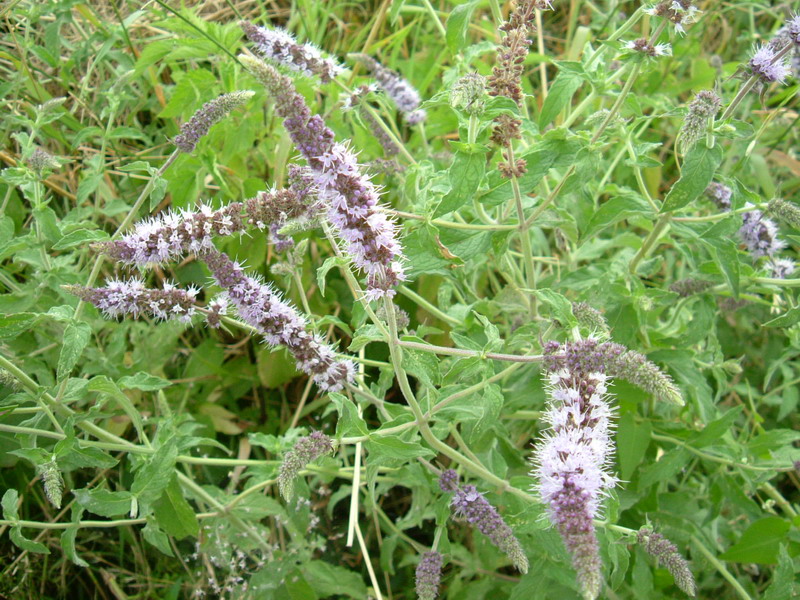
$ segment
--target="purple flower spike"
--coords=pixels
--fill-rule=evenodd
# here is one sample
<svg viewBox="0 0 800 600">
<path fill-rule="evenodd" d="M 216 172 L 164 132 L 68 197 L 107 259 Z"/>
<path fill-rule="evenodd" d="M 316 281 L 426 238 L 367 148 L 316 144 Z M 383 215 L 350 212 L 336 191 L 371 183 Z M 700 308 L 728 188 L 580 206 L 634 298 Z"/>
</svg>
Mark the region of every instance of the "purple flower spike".
<svg viewBox="0 0 800 600">
<path fill-rule="evenodd" d="M 416 569 L 416 591 L 418 600 L 434 600 L 438 595 L 443 559 L 442 555 L 438 552 L 432 551 L 428 551 L 423 554 Z"/>
<path fill-rule="evenodd" d="M 566 366 L 550 363 L 557 368 L 549 374 L 550 398 L 544 419 L 551 427 L 537 448 L 533 460 L 535 468 L 532 474 L 537 479 L 536 488 L 543 502 L 548 505 L 550 520 L 556 526 L 572 559 L 581 592 L 587 600 L 596 599 L 602 586 L 601 563 L 598 544 L 592 520 L 598 513 L 602 499 L 617 481 L 608 471 L 613 448 L 610 432 L 612 411 L 606 399 L 606 376 L 603 372 L 603 357 L 595 351 L 595 344 L 578 342 L 567 346 Z M 582 361 L 578 353 L 587 355 Z M 570 350 L 577 356 L 570 356 Z"/>
<path fill-rule="evenodd" d="M 688 563 L 681 555 L 675 545 L 661 534 L 657 533 L 650 527 L 642 527 L 637 533 L 637 540 L 647 553 L 654 557 L 670 571 L 674 578 L 676 585 L 689 596 L 694 597 L 696 593 L 696 584 Z"/>
<path fill-rule="evenodd" d="M 192 288 L 185 290 L 177 288 L 171 284 L 165 283 L 163 289 L 148 289 L 139 278 L 129 280 L 109 280 L 105 288 L 85 288 L 78 286 L 65 286 L 66 290 L 81 299 L 92 304 L 103 312 L 106 317 L 113 318 L 126 315 L 137 317 L 141 315 L 148 315 L 160 320 L 177 320 L 188 323 L 195 312 L 195 299 L 199 290 Z"/>
<path fill-rule="evenodd" d="M 307 332 L 305 319 L 290 305 L 281 299 L 280 295 L 269 286 L 252 277 L 245 275 L 242 266 L 230 259 L 227 255 L 211 249 L 202 256 L 217 283 L 226 291 L 228 300 L 236 309 L 240 317 L 263 335 L 267 343 L 274 346 L 281 345 L 287 348 L 297 361 L 297 367 L 312 377 L 319 387 L 326 391 L 338 391 L 354 378 L 355 369 L 352 361 L 336 359 L 334 350 L 316 334 Z"/>
<path fill-rule="evenodd" d="M 291 451 L 286 454 L 279 470 L 278 482 L 281 494 L 287 501 L 291 499 L 294 493 L 294 482 L 301 470 L 316 459 L 333 451 L 333 444 L 331 438 L 319 431 L 314 431 L 309 436 L 301 437 L 295 444 Z"/>
<path fill-rule="evenodd" d="M 764 256 L 772 256 L 785 247 L 785 243 L 778 238 L 778 228 L 775 222 L 768 218 L 759 210 L 753 210 L 743 214 L 743 225 L 739 230 L 739 234 L 743 242 L 755 259 Z"/>
<path fill-rule="evenodd" d="M 247 21 L 242 21 L 240 25 L 245 34 L 264 58 L 271 60 L 292 70 L 308 76 L 318 75 L 323 82 L 330 82 L 342 69 L 334 60 L 323 57 L 319 49 L 310 44 L 299 44 L 289 32 L 277 27 L 272 29 L 257 26 Z"/>
<path fill-rule="evenodd" d="M 456 489 L 450 506 L 457 516 L 463 518 L 489 538 L 493 545 L 505 553 L 517 569 L 524 574 L 528 571 L 529 563 L 520 543 L 511 529 L 496 510 L 473 485 L 465 485 Z"/>
<path fill-rule="evenodd" d="M 452 469 L 444 470 L 439 478 L 439 486 L 442 491 L 451 493 L 456 491 L 458 489 L 459 481 L 458 473 Z"/>
<path fill-rule="evenodd" d="M 275 68 L 251 57 L 241 56 L 241 60 L 265 86 L 275 100 L 275 110 L 284 120 L 284 124 L 297 148 L 305 157 L 311 169 L 320 200 L 326 206 L 328 218 L 356 266 L 366 273 L 366 295 L 369 300 L 385 297 L 392 297 L 395 293 L 394 287 L 405 278 L 402 261 L 402 249 L 396 238 L 396 224 L 378 207 L 379 193 L 369 178 L 361 172 L 355 155 L 347 146 L 335 142 L 334 135 L 318 115 L 312 115 L 302 96 L 297 93 L 290 79 L 277 72 Z"/>
<path fill-rule="evenodd" d="M 718 207 L 721 211 L 729 211 L 731 208 L 732 189 L 727 186 L 716 182 L 710 184 L 705 191 L 706 196 L 712 200 Z"/>
<path fill-rule="evenodd" d="M 405 119 L 411 126 L 426 120 L 426 112 L 419 108 L 421 97 L 414 87 L 398 73 L 382 65 L 372 57 L 362 54 L 352 54 L 351 56 L 363 64 L 370 72 L 380 87 L 395 104 L 400 111 L 404 113 Z"/>
<path fill-rule="evenodd" d="M 221 120 L 234 109 L 243 104 L 255 94 L 251 91 L 239 91 L 221 95 L 215 99 L 208 102 L 195 112 L 189 121 L 181 126 L 181 133 L 174 138 L 173 142 L 183 153 L 192 153 L 199 140 L 208 133 L 210 127 Z"/>
</svg>

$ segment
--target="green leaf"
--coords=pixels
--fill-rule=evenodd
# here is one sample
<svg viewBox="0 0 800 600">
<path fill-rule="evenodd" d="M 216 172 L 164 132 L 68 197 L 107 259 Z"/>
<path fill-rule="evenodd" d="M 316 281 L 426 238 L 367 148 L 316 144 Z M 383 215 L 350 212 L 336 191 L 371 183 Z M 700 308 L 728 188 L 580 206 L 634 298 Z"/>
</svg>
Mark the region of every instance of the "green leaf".
<svg viewBox="0 0 800 600">
<path fill-rule="evenodd" d="M 578 325 L 577 320 L 572 312 L 572 303 L 563 295 L 551 289 L 544 288 L 532 291 L 537 297 L 541 301 L 550 307 L 552 316 L 560 322 L 562 327 L 569 330 Z"/>
<path fill-rule="evenodd" d="M 161 530 L 155 520 L 151 517 L 147 519 L 147 524 L 142 530 L 142 535 L 146 541 L 152 545 L 165 555 L 170 557 L 174 556 L 173 552 L 169 543 L 169 539 L 165 533 Z"/>
<path fill-rule="evenodd" d="M 659 482 L 668 481 L 682 469 L 692 456 L 689 451 L 683 448 L 674 448 L 664 454 L 658 462 L 651 464 L 642 471 L 639 482 L 639 489 L 644 490 L 648 487 Z"/>
<path fill-rule="evenodd" d="M 738 298 L 740 289 L 740 270 L 739 253 L 737 243 L 729 239 L 713 243 L 717 261 L 733 294 L 734 298 Z"/>
<path fill-rule="evenodd" d="M 778 558 L 778 565 L 774 572 L 772 582 L 761 597 L 761 600 L 783 600 L 789 598 L 795 598 L 794 572 L 794 568 L 792 560 L 787 551 L 785 546 L 781 545 L 779 549 Z"/>
<path fill-rule="evenodd" d="M 84 510 L 76 504 L 72 508 L 71 515 L 74 526 L 64 530 L 60 538 L 61 547 L 65 555 L 76 565 L 82 567 L 89 567 L 88 563 L 78 556 L 75 546 L 75 542 L 79 527 L 79 522 Z"/>
<path fill-rule="evenodd" d="M 319 593 L 322 597 L 339 596 L 343 595 L 360 600 L 368 597 L 367 590 L 359 574 L 337 565 L 333 565 L 320 560 L 311 560 L 300 567 L 305 579 L 315 592 Z"/>
<path fill-rule="evenodd" d="M 132 376 L 127 376 L 123 377 L 118 380 L 118 386 L 122 389 L 138 389 L 144 391 L 156 391 L 172 385 L 170 381 L 144 372 L 139 372 Z"/>
<path fill-rule="evenodd" d="M 77 503 L 91 513 L 105 517 L 114 517 L 129 514 L 131 510 L 132 493 L 125 491 L 113 491 L 102 489 L 95 489 L 81 488 L 72 491 Z"/>
<path fill-rule="evenodd" d="M 616 436 L 617 454 L 620 470 L 620 479 L 629 481 L 635 470 L 641 462 L 650 444 L 651 425 L 649 421 L 643 420 L 638 424 L 633 413 L 627 412 L 619 419 Z"/>
<path fill-rule="evenodd" d="M 353 401 L 341 394 L 337 393 L 330 393 L 329 397 L 336 407 L 339 416 L 336 433 L 337 438 L 348 436 L 365 436 L 369 434 L 369 430 L 363 418 L 359 416 L 357 408 Z"/>
<path fill-rule="evenodd" d="M 328 272 L 333 268 L 339 266 L 346 266 L 348 261 L 342 257 L 333 256 L 326 259 L 322 265 L 317 270 L 316 274 L 318 286 L 320 290 L 321 295 L 325 296 L 326 280 Z"/>
<path fill-rule="evenodd" d="M 17 505 L 19 499 L 19 495 L 16 489 L 9 488 L 4 494 L 0 503 L 2 506 L 3 515 L 4 519 L 11 521 L 15 521 L 19 519 Z"/>
<path fill-rule="evenodd" d="M 79 229 L 71 232 L 63 236 L 52 248 L 54 250 L 62 250 L 85 244 L 109 240 L 109 236 L 106 232 L 98 230 Z"/>
<path fill-rule="evenodd" d="M 736 544 L 735 544 L 719 557 L 723 560 L 735 562 L 763 564 L 776 564 L 781 543 L 787 540 L 787 534 L 791 526 L 789 522 L 778 517 L 771 516 L 759 520 L 750 525 Z"/>
<path fill-rule="evenodd" d="M 433 216 L 438 217 L 457 210 L 467 203 L 474 197 L 483 178 L 485 170 L 486 156 L 481 153 L 472 154 L 463 152 L 457 152 L 448 173 L 451 186 L 450 192 L 443 197 Z"/>
<path fill-rule="evenodd" d="M 30 552 L 42 554 L 51 554 L 48 548 L 42 544 L 26 538 L 22 533 L 22 529 L 19 525 L 11 528 L 9 535 L 12 542 L 18 547 L 23 550 Z"/>
<path fill-rule="evenodd" d="M 743 410 L 743 406 L 737 406 L 725 412 L 722 417 L 707 424 L 703 430 L 688 440 L 688 444 L 696 448 L 702 448 L 720 440 L 721 436 L 730 430 L 733 424 Z"/>
<path fill-rule="evenodd" d="M 91 337 L 91 328 L 85 323 L 72 321 L 67 324 L 64 333 L 64 340 L 59 357 L 57 371 L 57 377 L 60 382 L 72 371 Z"/>
<path fill-rule="evenodd" d="M 653 211 L 651 206 L 647 203 L 645 199 L 637 196 L 618 196 L 604 203 L 593 215 L 587 226 L 583 236 L 587 238 L 612 225 L 634 216 L 638 216 L 653 217 Z"/>
<path fill-rule="evenodd" d="M 193 509 L 184 497 L 176 476 L 173 474 L 172 478 L 159 499 L 154 505 L 154 515 L 159 526 L 169 535 L 179 540 L 189 536 L 196 537 L 199 531 L 199 523 Z"/>
<path fill-rule="evenodd" d="M 33 328 L 40 316 L 35 313 L 18 313 L 16 314 L 4 314 L 0 315 L 0 339 L 11 339 Z"/>
<path fill-rule="evenodd" d="M 711 182 L 717 169 L 721 163 L 723 152 L 721 145 L 717 143 L 711 150 L 701 141 L 691 149 L 687 155 L 681 171 L 681 177 L 671 188 L 664 201 L 661 211 L 663 213 L 674 211 L 687 206 L 700 196 Z"/>
<path fill-rule="evenodd" d="M 772 327 L 787 328 L 792 326 L 799 322 L 800 322 L 800 307 L 795 307 L 790 309 L 780 316 L 770 320 L 763 324 L 764 327 Z"/>
<path fill-rule="evenodd" d="M 125 413 L 131 420 L 140 438 L 144 438 L 143 422 L 140 414 L 131 401 L 119 388 L 115 383 L 105 376 L 98 376 L 90 379 L 87 390 L 91 392 L 96 392 L 110 396 L 118 403 Z"/>
<path fill-rule="evenodd" d="M 583 67 L 579 62 L 558 62 L 560 70 L 549 90 L 548 94 L 539 116 L 539 127 L 542 131 L 548 124 L 554 120 L 561 111 L 570 102 L 572 97 L 584 81 Z"/>
<path fill-rule="evenodd" d="M 147 515 L 152 504 L 158 500 L 174 475 L 174 468 L 178 453 L 176 439 L 173 437 L 157 450 L 145 465 L 136 472 L 131 488 L 131 492 L 136 498 L 139 504 L 140 514 Z"/>
<path fill-rule="evenodd" d="M 452 54 L 457 54 L 466 44 L 466 37 L 469 24 L 474 10 L 477 4 L 477 0 L 455 6 L 448 16 L 446 23 L 446 43 Z"/>
<path fill-rule="evenodd" d="M 419 442 L 412 442 L 402 439 L 398 436 L 382 436 L 372 435 L 366 445 L 369 454 L 378 457 L 384 457 L 406 461 L 414 459 L 418 457 L 431 457 L 435 456 L 435 452 L 422 446 Z"/>
</svg>

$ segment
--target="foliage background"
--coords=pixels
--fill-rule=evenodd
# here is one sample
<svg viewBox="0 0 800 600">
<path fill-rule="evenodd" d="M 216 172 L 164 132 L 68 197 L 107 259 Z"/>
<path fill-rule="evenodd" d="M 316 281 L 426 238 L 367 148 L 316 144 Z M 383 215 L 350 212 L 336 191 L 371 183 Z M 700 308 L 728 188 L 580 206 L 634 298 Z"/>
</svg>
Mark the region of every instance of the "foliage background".
<svg viewBox="0 0 800 600">
<path fill-rule="evenodd" d="M 12 598 L 177 598 L 211 590 L 210 577 L 235 589 L 240 576 L 267 598 L 368 597 L 370 564 L 386 597 L 412 598 L 415 561 L 447 519 L 447 501 L 417 458 L 435 455 L 415 433 L 374 437 L 366 443 L 357 514 L 367 553 L 346 543 L 356 446 L 344 444 L 297 483 L 301 500 L 287 506 L 272 486 L 281 456 L 303 432 L 319 428 L 338 437 L 373 432 L 385 424 L 369 401 L 317 394 L 283 351 L 272 352 L 234 326 L 224 331 L 142 320 L 105 321 L 91 306 L 75 315 L 76 301 L 61 286 L 86 283 L 95 255 L 89 245 L 113 232 L 172 148 L 169 141 L 198 107 L 223 92 L 252 88 L 257 97 L 213 129 L 192 155 L 182 155 L 159 182 L 142 214 L 193 206 L 200 198 L 221 205 L 282 183 L 295 152 L 263 89 L 233 59 L 243 49 L 239 18 L 282 25 L 336 57 L 366 51 L 409 78 L 428 101 L 425 128 L 408 129 L 385 102 L 378 109 L 404 142 L 401 174 L 377 174 L 386 204 L 403 213 L 403 240 L 412 279 L 397 301 L 412 319 L 403 339 L 480 352 L 534 353 L 573 320 L 568 301 L 586 301 L 605 314 L 613 339 L 645 354 L 671 373 L 684 392 L 684 409 L 660 405 L 634 386 L 618 381 L 617 471 L 624 482 L 607 502 L 606 521 L 633 530 L 650 521 L 689 558 L 703 598 L 790 598 L 799 555 L 798 394 L 797 279 L 776 284 L 735 242 L 741 216 L 720 217 L 706 199 L 693 199 L 632 273 L 630 265 L 658 218 L 646 195 L 660 203 L 679 177 L 685 157 L 674 151 L 686 104 L 697 91 L 716 86 L 728 103 L 742 82 L 734 76 L 755 43 L 768 40 L 794 6 L 767 2 L 698 2 L 704 14 L 684 37 L 672 35 L 673 56 L 646 63 L 607 137 L 590 146 L 594 111 L 610 107 L 623 84 L 614 72 L 627 59 L 612 43 L 588 75 L 577 64 L 640 6 L 638 2 L 559 0 L 543 17 L 542 52 L 528 55 L 524 83 L 529 114 L 524 147 L 532 167 L 522 186 L 529 215 L 574 163 L 578 172 L 531 228 L 541 312 L 530 318 L 515 228 L 483 228 L 472 196 L 493 213 L 508 200 L 493 152 L 464 153 L 453 142 L 465 141 L 466 117 L 449 106 L 448 90 L 460 75 L 491 72 L 498 29 L 489 3 L 406 2 L 98 2 L 21 0 L 0 6 L 3 108 L 0 189 L 0 345 L 5 377 L 0 393 L 0 488 L 20 494 L 4 507 L 0 593 Z M 405 364 L 426 407 L 468 389 L 432 422 L 435 433 L 519 489 L 530 488 L 527 460 L 545 398 L 538 366 L 408 350 Z M 438 546 L 449 555 L 442 594 L 448 598 L 577 598 L 569 557 L 537 505 L 476 482 L 515 530 L 533 565 L 522 578 L 486 540 L 451 521 Z M 219 241 L 218 246 L 275 282 L 300 307 L 305 295 L 317 328 L 360 357 L 370 390 L 402 420 L 404 401 L 394 383 L 387 349 L 346 286 L 324 238 L 311 231 L 300 263 L 281 273 L 264 235 Z M 723 156 L 715 178 L 735 188 L 734 205 L 796 196 L 798 186 L 796 79 L 745 98 L 732 128 L 716 139 Z M 609 598 L 679 598 L 670 575 L 614 528 L 600 528 Z M 355 114 L 341 111 L 342 90 L 298 78 L 299 89 L 343 140 L 350 139 L 365 163 L 382 156 L 382 148 Z M 48 504 L 35 467 L 56 452 L 67 483 L 62 511 Z M 149 282 L 207 283 L 201 264 L 190 260 L 148 274 Z M 87 451 L 80 423 L 89 423 L 156 453 L 100 443 Z M 59 157 L 61 165 L 40 184 L 24 164 L 36 145 Z M 681 300 L 669 285 L 689 275 L 713 282 L 708 292 Z M 146 517 L 125 519 L 133 490 Z M 58 433 L 46 415 L 51 401 L 73 412 L 57 412 Z M 781 224 L 792 257 L 799 232 Z M 367 82 L 361 70 L 353 70 L 344 81 Z M 64 103 L 36 108 L 55 97 Z M 18 529 L 18 519 L 39 523 Z"/>
</svg>

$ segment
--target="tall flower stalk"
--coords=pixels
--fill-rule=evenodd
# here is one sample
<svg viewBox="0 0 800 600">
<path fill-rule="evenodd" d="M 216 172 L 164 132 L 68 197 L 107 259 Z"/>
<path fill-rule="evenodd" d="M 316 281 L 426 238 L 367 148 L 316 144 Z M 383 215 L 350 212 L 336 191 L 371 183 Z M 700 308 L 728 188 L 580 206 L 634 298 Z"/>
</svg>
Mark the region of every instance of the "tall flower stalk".
<svg viewBox="0 0 800 600">
<path fill-rule="evenodd" d="M 297 93 L 291 80 L 263 61 L 242 55 L 241 60 L 265 86 L 274 99 L 276 112 L 282 118 L 291 138 L 310 166 L 320 201 L 326 206 L 328 219 L 345 245 L 345 249 L 357 267 L 366 273 L 366 295 L 369 300 L 394 296 L 396 285 L 405 278 L 402 262 L 402 248 L 397 239 L 396 225 L 378 205 L 379 195 L 376 187 L 360 169 L 355 153 L 345 145 L 336 142 L 334 134 L 319 115 L 312 115 L 303 97 Z"/>
</svg>

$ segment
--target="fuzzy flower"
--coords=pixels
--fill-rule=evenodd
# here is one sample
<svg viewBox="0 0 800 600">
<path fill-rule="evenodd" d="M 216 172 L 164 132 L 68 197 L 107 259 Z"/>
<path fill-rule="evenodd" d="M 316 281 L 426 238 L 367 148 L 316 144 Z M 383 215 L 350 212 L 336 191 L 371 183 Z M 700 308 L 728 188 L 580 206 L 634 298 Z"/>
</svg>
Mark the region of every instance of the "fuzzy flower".
<svg viewBox="0 0 800 600">
<path fill-rule="evenodd" d="M 602 314 L 585 302 L 572 303 L 572 312 L 579 324 L 583 325 L 592 331 L 599 334 L 605 335 L 609 335 L 609 329 L 606 321 Z"/>
<path fill-rule="evenodd" d="M 247 21 L 242 21 L 240 25 L 245 34 L 264 58 L 271 60 L 292 70 L 308 76 L 318 75 L 324 83 L 330 82 L 342 69 L 333 59 L 323 57 L 319 49 L 310 44 L 299 44 L 288 31 L 277 27 L 272 29 L 257 26 Z"/>
<path fill-rule="evenodd" d="M 371 300 L 385 296 L 392 297 L 395 292 L 394 287 L 405 278 L 402 263 L 402 249 L 396 238 L 396 225 L 378 206 L 379 195 L 376 187 L 359 167 L 356 155 L 344 144 L 336 143 L 332 132 L 318 115 L 312 115 L 302 96 L 297 93 L 290 79 L 282 75 L 269 65 L 243 56 L 239 58 L 266 87 L 275 100 L 275 110 L 284 120 L 284 124 L 296 146 L 306 159 L 313 173 L 319 199 L 326 206 L 328 219 L 345 245 L 345 250 L 352 258 L 355 265 L 367 274 L 366 295 Z"/>
<path fill-rule="evenodd" d="M 729 187 L 719 183 L 714 182 L 707 187 L 705 191 L 706 196 L 716 204 L 720 210 L 727 211 L 731 210 L 731 203 L 732 191 Z"/>
<path fill-rule="evenodd" d="M 199 290 L 193 287 L 186 290 L 180 289 L 169 283 L 164 283 L 163 289 L 151 289 L 146 287 L 141 279 L 120 280 L 112 279 L 102 288 L 85 288 L 78 286 L 63 286 L 68 292 L 93 305 L 104 313 L 106 317 L 113 318 L 126 315 L 137 317 L 141 315 L 148 315 L 161 320 L 177 320 L 183 322 L 189 322 L 195 313 L 195 300 Z"/>
<path fill-rule="evenodd" d="M 693 101 L 689 105 L 688 110 L 680 134 L 681 140 L 684 151 L 693 147 L 696 143 L 705 133 L 707 129 L 709 121 L 713 119 L 719 111 L 721 106 L 721 100 L 712 90 L 703 90 L 697 94 Z"/>
<path fill-rule="evenodd" d="M 547 506 L 551 522 L 556 526 L 572 558 L 581 592 L 587 600 L 596 599 L 602 586 L 601 562 L 598 543 L 592 520 L 597 516 L 602 499 L 615 484 L 617 480 L 608 472 L 613 450 L 610 419 L 612 410 L 607 401 L 607 376 L 602 370 L 603 363 L 596 356 L 596 340 L 589 339 L 567 345 L 567 353 L 575 355 L 579 360 L 568 360 L 566 368 L 550 369 L 548 408 L 543 418 L 550 428 L 536 449 L 533 459 L 537 493 Z M 580 359 L 580 354 L 587 354 L 585 361 Z"/>
<path fill-rule="evenodd" d="M 796 14 L 789 18 L 786 23 L 784 27 L 787 35 L 794 44 L 800 46 L 800 14 Z"/>
<path fill-rule="evenodd" d="M 677 586 L 688 595 L 692 597 L 696 596 L 696 584 L 688 563 L 681 555 L 675 545 L 663 536 L 655 531 L 650 527 L 644 526 L 637 533 L 637 540 L 641 547 L 649 554 L 654 557 L 669 570 L 673 577 Z"/>
<path fill-rule="evenodd" d="M 668 44 L 650 44 L 646 38 L 639 38 L 639 39 L 628 41 L 624 47 L 629 51 L 643 54 L 650 57 L 655 58 L 662 56 L 671 56 L 672 52 L 672 47 Z"/>
<path fill-rule="evenodd" d="M 221 95 L 203 105 L 189 120 L 181 126 L 181 133 L 174 138 L 173 142 L 183 153 L 192 153 L 199 140 L 208 133 L 210 127 L 217 123 L 233 110 L 243 104 L 255 94 L 251 91 L 240 91 Z"/>
<path fill-rule="evenodd" d="M 485 78 L 477 73 L 469 73 L 458 80 L 453 86 L 450 93 L 450 102 L 453 107 L 461 109 L 471 116 L 478 116 L 484 112 L 487 98 L 486 82 Z"/>
<path fill-rule="evenodd" d="M 777 51 L 767 44 L 763 44 L 757 49 L 748 63 L 750 69 L 753 74 L 758 76 L 762 81 L 767 83 L 776 82 L 784 83 L 786 78 L 790 73 L 790 69 L 785 60 L 781 58 L 777 58 Z"/>
<path fill-rule="evenodd" d="M 600 343 L 596 340 L 590 338 L 574 343 L 560 344 L 554 341 L 548 342 L 545 346 L 545 351 L 548 356 L 545 363 L 548 370 L 554 372 L 564 369 L 571 371 L 604 373 L 609 377 L 623 379 L 650 393 L 659 399 L 677 405 L 683 405 L 681 393 L 669 376 L 661 371 L 657 366 L 640 353 L 629 350 L 619 344 L 611 342 Z"/>
<path fill-rule="evenodd" d="M 754 258 L 759 258 L 763 256 L 772 256 L 785 247 L 785 243 L 778 238 L 778 228 L 775 222 L 768 218 L 759 210 L 753 210 L 743 213 L 743 224 L 739 231 L 740 238 Z"/>
<path fill-rule="evenodd" d="M 514 535 L 512 530 L 505 522 L 496 510 L 473 485 L 458 486 L 458 474 L 452 470 L 446 470 L 440 475 L 439 484 L 443 491 L 455 493 L 451 503 L 451 507 L 457 517 L 461 517 L 489 538 L 492 544 L 505 553 L 520 572 L 526 573 L 529 565 L 527 557 L 518 540 Z"/>
<path fill-rule="evenodd" d="M 279 469 L 278 481 L 281 494 L 287 502 L 294 496 L 294 482 L 301 470 L 316 459 L 333 451 L 333 443 L 331 438 L 319 431 L 314 431 L 309 435 L 300 438 L 286 455 Z"/>
<path fill-rule="evenodd" d="M 645 11 L 645 13 L 654 16 L 658 16 L 666 19 L 674 25 L 676 31 L 681 34 L 685 34 L 685 26 L 696 21 L 700 12 L 693 4 L 693 0 L 663 0 L 655 6 Z"/>
<path fill-rule="evenodd" d="M 800 229 L 800 207 L 791 202 L 789 202 L 779 198 L 775 198 L 768 203 L 767 211 L 789 224 Z"/>
<path fill-rule="evenodd" d="M 228 301 L 225 295 L 221 294 L 208 303 L 207 309 L 206 320 L 209 327 L 216 329 L 221 327 L 221 317 L 227 314 L 228 306 Z"/>
<path fill-rule="evenodd" d="M 219 286 L 225 290 L 229 303 L 234 306 L 241 319 L 260 332 L 268 344 L 275 346 L 281 345 L 287 348 L 297 361 L 297 367 L 312 377 L 319 387 L 326 391 L 337 391 L 354 378 L 355 369 L 351 361 L 337 359 L 334 351 L 319 335 L 307 332 L 305 319 L 275 291 L 270 286 L 244 274 L 242 266 L 230 259 L 227 255 L 211 249 L 202 256 Z"/>
<path fill-rule="evenodd" d="M 242 203 L 232 203 L 218 210 L 212 209 L 209 205 L 201 204 L 196 211 L 181 210 L 167 212 L 155 217 L 139 222 L 132 231 L 119 239 L 99 244 L 96 247 L 107 254 L 112 259 L 123 264 L 141 266 L 164 263 L 177 259 L 190 252 L 198 253 L 213 247 L 213 237 L 241 232 L 245 226 L 240 216 Z"/>
<path fill-rule="evenodd" d="M 677 281 L 670 285 L 669 290 L 676 293 L 682 298 L 686 298 L 703 292 L 713 286 L 713 283 L 705 280 L 701 280 L 690 278 Z"/>
<path fill-rule="evenodd" d="M 771 262 L 770 267 L 771 278 L 785 279 L 794 273 L 796 266 L 794 260 L 782 258 L 783 259 L 777 259 Z"/>
<path fill-rule="evenodd" d="M 387 68 L 370 56 L 362 54 L 351 54 L 350 56 L 364 65 L 375 79 L 380 87 L 395 104 L 404 115 L 405 119 L 409 125 L 415 125 L 425 120 L 426 112 L 419 108 L 421 98 L 417 90 L 397 72 Z"/>
<path fill-rule="evenodd" d="M 37 470 L 42 479 L 45 495 L 51 504 L 56 508 L 61 508 L 64 485 L 62 474 L 56 462 L 53 460 L 37 466 Z"/>
<path fill-rule="evenodd" d="M 438 595 L 443 559 L 442 555 L 438 552 L 432 551 L 428 551 L 423 554 L 416 568 L 416 591 L 418 600 L 434 600 Z"/>
<path fill-rule="evenodd" d="M 40 177 L 42 176 L 43 172 L 48 170 L 57 169 L 60 165 L 59 160 L 41 148 L 37 147 L 27 160 L 27 165 Z"/>
</svg>

